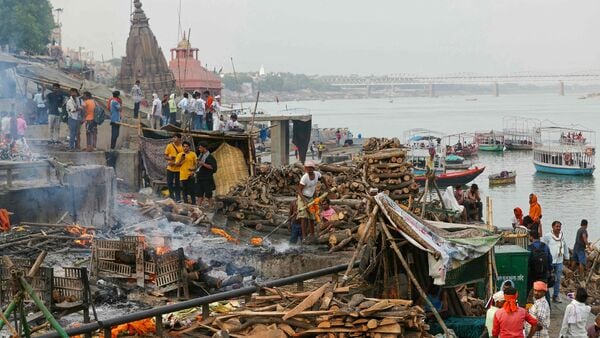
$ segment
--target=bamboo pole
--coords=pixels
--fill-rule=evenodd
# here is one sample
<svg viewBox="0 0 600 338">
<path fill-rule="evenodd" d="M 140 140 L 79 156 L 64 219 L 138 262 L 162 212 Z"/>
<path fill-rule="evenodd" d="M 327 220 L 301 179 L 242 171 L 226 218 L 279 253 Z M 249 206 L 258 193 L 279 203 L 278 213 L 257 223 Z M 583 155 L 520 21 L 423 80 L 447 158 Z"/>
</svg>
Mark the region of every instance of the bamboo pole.
<svg viewBox="0 0 600 338">
<path fill-rule="evenodd" d="M 494 260 L 495 256 L 494 251 L 494 247 L 492 247 L 488 253 L 488 273 L 489 277 L 488 282 L 489 298 L 493 295 L 495 291 L 494 274 Z M 486 217 L 487 228 L 490 232 L 493 227 L 493 211 L 492 200 L 488 195 L 486 198 L 486 204 L 487 210 Z"/>
<path fill-rule="evenodd" d="M 397 246 L 392 236 L 386 226 L 381 226 L 382 229 L 389 241 L 392 248 L 395 252 L 404 268 L 409 278 L 412 282 L 420 295 L 431 309 L 433 313 L 436 320 L 442 329 L 446 337 L 450 337 L 448 329 L 440 315 L 427 296 L 426 292 L 423 290 L 418 281 L 412 272 L 408 263 L 405 259 L 403 255 Z"/>
</svg>

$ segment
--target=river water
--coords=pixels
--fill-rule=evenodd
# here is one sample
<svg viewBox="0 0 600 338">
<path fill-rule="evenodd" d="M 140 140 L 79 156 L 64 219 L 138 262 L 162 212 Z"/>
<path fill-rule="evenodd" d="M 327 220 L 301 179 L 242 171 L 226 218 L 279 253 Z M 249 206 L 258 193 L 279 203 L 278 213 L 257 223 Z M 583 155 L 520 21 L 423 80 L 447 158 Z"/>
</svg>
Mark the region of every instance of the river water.
<svg viewBox="0 0 600 338">
<path fill-rule="evenodd" d="M 282 102 L 267 102 L 259 104 L 259 109 L 271 114 L 278 113 L 286 108 L 307 108 L 313 116 L 313 123 L 322 128 L 348 127 L 355 135 L 402 138 L 405 131 L 415 128 L 426 128 L 448 134 L 496 129 L 501 131 L 503 116 L 521 116 L 540 119 L 543 124 L 551 121 L 560 125 L 580 124 L 597 132 L 600 128 L 600 98 L 580 99 L 576 96 L 549 95 L 468 96 L 442 97 L 433 98 L 423 97 L 408 97 L 389 99 L 372 99 Z M 518 206 L 528 213 L 528 195 L 532 192 L 537 194 L 543 210 L 543 230 L 547 233 L 553 220 L 561 220 L 568 242 L 571 247 L 581 219 L 586 218 L 589 222 L 588 230 L 591 241 L 600 239 L 600 211 L 598 207 L 600 200 L 600 183 L 596 182 L 594 177 L 578 177 L 542 174 L 534 172 L 531 151 L 507 151 L 502 154 L 480 152 L 474 164 L 487 167 L 485 172 L 473 182 L 479 185 L 483 200 L 487 195 L 493 199 L 494 225 L 509 227 L 513 209 Z M 503 170 L 517 170 L 517 185 L 489 188 L 487 175 Z"/>
</svg>

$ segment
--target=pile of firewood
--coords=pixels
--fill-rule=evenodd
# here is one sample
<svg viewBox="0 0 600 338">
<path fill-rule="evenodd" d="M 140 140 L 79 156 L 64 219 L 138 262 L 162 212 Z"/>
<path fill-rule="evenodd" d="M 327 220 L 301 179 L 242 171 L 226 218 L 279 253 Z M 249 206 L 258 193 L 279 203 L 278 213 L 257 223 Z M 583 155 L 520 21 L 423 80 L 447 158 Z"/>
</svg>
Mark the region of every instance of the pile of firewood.
<svg viewBox="0 0 600 338">
<path fill-rule="evenodd" d="M 407 200 L 418 193 L 419 185 L 414 180 L 414 176 L 411 170 L 412 164 L 406 160 L 407 153 L 405 149 L 401 147 L 399 140 L 395 138 L 391 139 L 385 139 L 369 138 L 363 147 L 365 154 L 362 158 L 362 163 L 364 175 L 369 185 L 387 193 L 391 198 L 397 201 L 403 201 Z"/>
<path fill-rule="evenodd" d="M 571 270 L 570 267 L 569 261 L 564 261 L 561 282 L 561 293 L 575 293 L 578 287 L 584 287 L 588 293 L 589 297 L 586 303 L 592 307 L 592 313 L 596 314 L 600 313 L 600 250 L 594 244 L 591 247 L 586 249 L 587 259 L 587 265 L 583 276 L 579 275 L 578 269 Z"/>
<path fill-rule="evenodd" d="M 176 203 L 171 197 L 166 199 L 157 201 L 149 199 L 146 202 L 137 202 L 141 208 L 141 214 L 153 218 L 157 218 L 163 215 L 170 221 L 196 225 L 199 224 L 209 223 L 207 215 L 197 206 L 184 203 Z"/>
<path fill-rule="evenodd" d="M 426 337 L 431 336 L 426 332 L 429 328 L 425 321 L 425 312 L 418 306 L 412 306 L 412 301 L 399 299 L 381 299 L 367 298 L 361 294 L 348 295 L 349 287 L 336 287 L 330 283 L 326 283 L 314 291 L 301 293 L 293 293 L 278 289 L 265 288 L 266 295 L 254 295 L 245 308 L 214 317 L 204 322 L 203 327 L 218 337 L 230 335 L 253 337 L 290 337 L 301 336 L 324 337 L 396 337 L 410 335 Z"/>
</svg>

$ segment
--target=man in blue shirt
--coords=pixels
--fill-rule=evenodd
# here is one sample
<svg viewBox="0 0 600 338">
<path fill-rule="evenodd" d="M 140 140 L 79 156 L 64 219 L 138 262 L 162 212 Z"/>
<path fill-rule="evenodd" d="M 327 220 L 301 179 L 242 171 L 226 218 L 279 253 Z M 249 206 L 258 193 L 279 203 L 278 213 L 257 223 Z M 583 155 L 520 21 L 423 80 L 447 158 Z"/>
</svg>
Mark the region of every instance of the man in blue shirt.
<svg viewBox="0 0 600 338">
<path fill-rule="evenodd" d="M 116 142 L 119 136 L 121 116 L 121 106 L 120 91 L 114 91 L 113 96 L 110 101 L 111 123 L 111 142 L 110 149 L 114 150 L 116 146 Z"/>
</svg>

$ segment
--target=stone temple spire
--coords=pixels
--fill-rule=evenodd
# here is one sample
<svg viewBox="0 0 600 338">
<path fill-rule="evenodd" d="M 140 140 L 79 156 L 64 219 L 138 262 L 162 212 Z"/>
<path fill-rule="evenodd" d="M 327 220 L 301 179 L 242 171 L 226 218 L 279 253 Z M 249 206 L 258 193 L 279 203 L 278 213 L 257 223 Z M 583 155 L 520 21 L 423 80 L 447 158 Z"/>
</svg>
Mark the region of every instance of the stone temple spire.
<svg viewBox="0 0 600 338">
<path fill-rule="evenodd" d="M 130 31 L 126 46 L 126 56 L 122 58 L 121 69 L 117 82 L 117 86 L 127 94 L 136 80 L 140 80 L 142 90 L 146 99 L 150 99 L 152 92 L 161 95 L 173 93 L 175 89 L 175 79 L 169 67 L 162 51 L 149 25 L 149 20 L 142 8 L 142 4 L 140 0 L 134 0 L 135 9 L 132 15 Z"/>
</svg>

